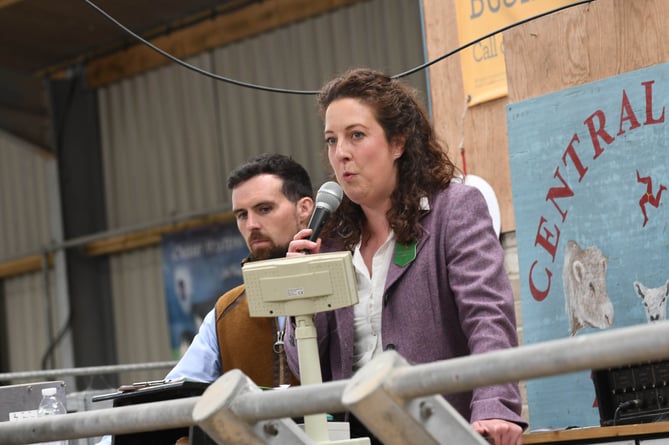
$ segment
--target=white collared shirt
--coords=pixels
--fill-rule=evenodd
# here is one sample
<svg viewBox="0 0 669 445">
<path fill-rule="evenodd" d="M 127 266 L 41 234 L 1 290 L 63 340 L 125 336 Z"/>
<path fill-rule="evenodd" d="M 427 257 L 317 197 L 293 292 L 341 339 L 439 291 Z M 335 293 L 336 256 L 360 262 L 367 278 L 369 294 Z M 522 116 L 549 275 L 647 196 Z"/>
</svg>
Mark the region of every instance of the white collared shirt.
<svg viewBox="0 0 669 445">
<path fill-rule="evenodd" d="M 382 300 L 387 276 L 394 249 L 394 232 L 391 231 L 383 245 L 375 253 L 372 260 L 372 272 L 371 277 L 360 252 L 360 242 L 355 246 L 353 257 L 353 265 L 356 272 L 359 302 L 354 308 L 354 342 L 353 365 L 354 370 L 359 369 L 382 351 L 381 324 Z"/>
</svg>

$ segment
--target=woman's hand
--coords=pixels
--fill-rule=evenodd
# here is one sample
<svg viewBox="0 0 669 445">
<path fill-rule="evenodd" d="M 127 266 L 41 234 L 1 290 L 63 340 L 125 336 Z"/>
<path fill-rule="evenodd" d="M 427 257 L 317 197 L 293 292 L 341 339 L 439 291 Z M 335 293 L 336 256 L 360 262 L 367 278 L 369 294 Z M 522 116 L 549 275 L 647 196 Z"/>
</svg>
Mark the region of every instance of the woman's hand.
<svg viewBox="0 0 669 445">
<path fill-rule="evenodd" d="M 312 233 L 312 229 L 307 228 L 301 230 L 294 236 L 293 241 L 290 242 L 286 256 L 290 257 L 291 256 L 303 255 L 309 253 L 319 253 L 321 245 L 321 240 L 320 238 L 315 242 L 308 239 Z"/>
<path fill-rule="evenodd" d="M 494 445 L 522 445 L 522 428 L 517 424 L 503 420 L 497 419 L 487 419 L 478 421 L 471 423 L 474 430 L 490 440 Z"/>
</svg>

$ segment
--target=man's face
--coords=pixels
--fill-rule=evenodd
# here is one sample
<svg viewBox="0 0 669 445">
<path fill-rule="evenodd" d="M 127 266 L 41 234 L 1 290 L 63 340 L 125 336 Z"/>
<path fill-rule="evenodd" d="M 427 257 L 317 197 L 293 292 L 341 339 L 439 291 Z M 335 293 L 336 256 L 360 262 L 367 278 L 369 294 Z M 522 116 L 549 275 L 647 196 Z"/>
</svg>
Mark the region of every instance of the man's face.
<svg viewBox="0 0 669 445">
<path fill-rule="evenodd" d="M 313 201 L 309 198 L 303 198 L 296 203 L 291 202 L 282 192 L 283 181 L 279 177 L 269 174 L 261 174 L 237 185 L 232 191 L 232 200 L 233 210 L 239 231 L 245 240 L 251 254 L 251 259 L 258 260 L 274 258 L 285 256 L 288 244 L 296 233 L 307 225 L 313 208 Z"/>
</svg>

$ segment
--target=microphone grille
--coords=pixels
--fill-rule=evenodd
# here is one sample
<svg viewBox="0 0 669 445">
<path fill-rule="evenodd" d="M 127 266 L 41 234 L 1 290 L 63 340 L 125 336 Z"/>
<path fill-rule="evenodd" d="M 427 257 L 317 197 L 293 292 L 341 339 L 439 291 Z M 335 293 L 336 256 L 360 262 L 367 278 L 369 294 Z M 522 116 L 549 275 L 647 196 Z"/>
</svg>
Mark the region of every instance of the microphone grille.
<svg viewBox="0 0 669 445">
<path fill-rule="evenodd" d="M 333 212 L 338 208 L 342 200 L 343 195 L 343 191 L 339 184 L 333 181 L 328 181 L 321 186 L 317 193 L 316 200 L 316 206 L 324 207 Z"/>
</svg>

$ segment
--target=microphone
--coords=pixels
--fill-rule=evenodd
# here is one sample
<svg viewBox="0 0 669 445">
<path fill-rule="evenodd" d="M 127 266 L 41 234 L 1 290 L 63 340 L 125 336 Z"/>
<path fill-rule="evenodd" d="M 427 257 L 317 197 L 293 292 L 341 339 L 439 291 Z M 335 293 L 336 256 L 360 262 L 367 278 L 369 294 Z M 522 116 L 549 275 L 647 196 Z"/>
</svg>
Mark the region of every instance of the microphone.
<svg viewBox="0 0 669 445">
<path fill-rule="evenodd" d="M 317 240 L 324 225 L 329 217 L 339 206 L 342 200 L 343 195 L 343 191 L 339 184 L 333 181 L 330 181 L 323 184 L 317 193 L 315 207 L 308 225 L 308 228 L 312 229 L 312 233 L 308 239 L 312 242 Z"/>
</svg>

